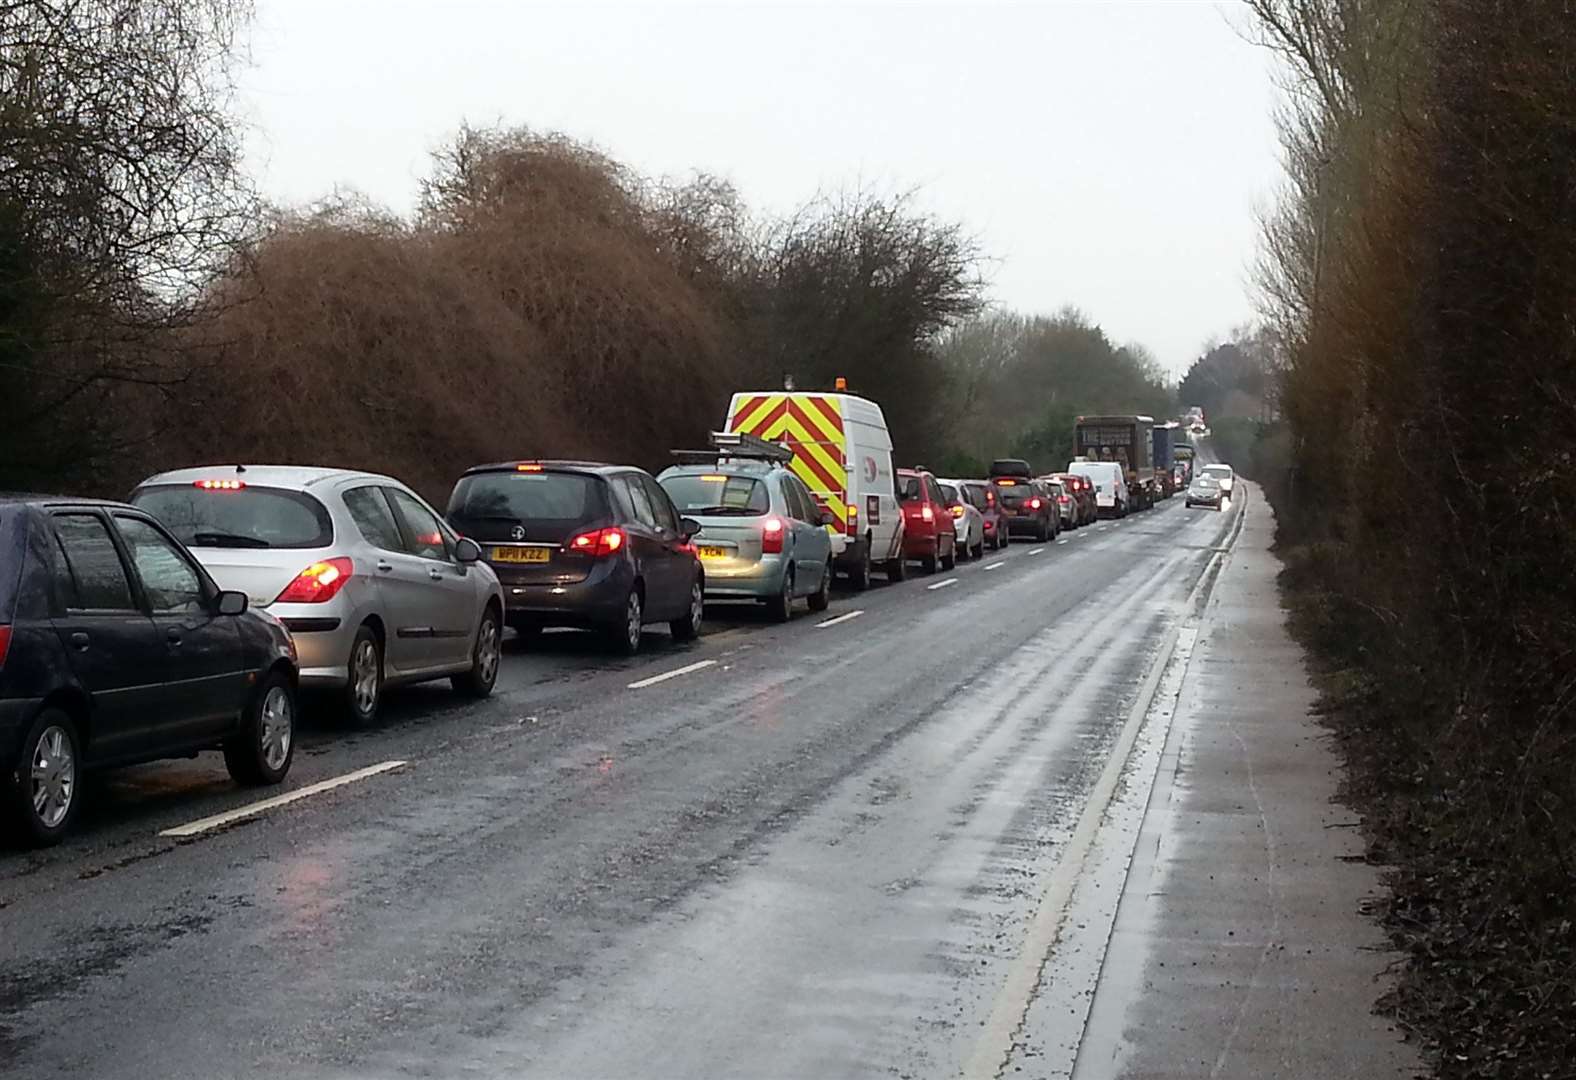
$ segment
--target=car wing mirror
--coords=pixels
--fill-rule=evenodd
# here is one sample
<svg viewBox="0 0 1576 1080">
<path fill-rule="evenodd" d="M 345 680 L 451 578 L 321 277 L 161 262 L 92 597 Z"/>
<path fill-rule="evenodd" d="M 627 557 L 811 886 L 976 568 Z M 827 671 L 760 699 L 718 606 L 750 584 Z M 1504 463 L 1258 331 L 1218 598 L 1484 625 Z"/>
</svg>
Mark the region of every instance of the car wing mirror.
<svg viewBox="0 0 1576 1080">
<path fill-rule="evenodd" d="M 456 561 L 462 564 L 468 564 L 478 562 L 482 557 L 482 549 L 477 542 L 467 537 L 461 537 L 455 545 L 454 554 Z"/>
<path fill-rule="evenodd" d="M 249 598 L 245 592 L 230 590 L 219 591 L 215 601 L 215 609 L 218 614 L 224 616 L 238 616 L 243 614 L 248 610 Z"/>
<path fill-rule="evenodd" d="M 837 519 L 834 513 L 828 509 L 823 509 L 820 514 L 820 524 L 824 526 L 833 526 L 837 524 Z"/>
<path fill-rule="evenodd" d="M 695 519 L 690 517 L 682 517 L 680 520 L 680 532 L 686 541 L 692 538 L 702 530 L 702 524 Z"/>
</svg>

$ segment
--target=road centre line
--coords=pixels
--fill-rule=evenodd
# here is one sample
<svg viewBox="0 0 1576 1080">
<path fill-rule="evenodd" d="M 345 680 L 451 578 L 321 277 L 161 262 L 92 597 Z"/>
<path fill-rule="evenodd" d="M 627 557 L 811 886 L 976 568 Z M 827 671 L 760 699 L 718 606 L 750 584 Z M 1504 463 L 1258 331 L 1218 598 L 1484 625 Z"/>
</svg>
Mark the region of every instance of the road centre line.
<svg viewBox="0 0 1576 1080">
<path fill-rule="evenodd" d="M 927 591 L 933 591 L 957 584 L 959 579 L 955 578 L 949 578 L 926 586 Z"/>
<path fill-rule="evenodd" d="M 640 689 L 713 666 L 718 662 L 710 659 L 700 661 L 628 684 L 628 689 Z"/>
<path fill-rule="evenodd" d="M 995 570 L 1006 564 L 1003 562 L 998 562 L 989 564 L 984 567 L 985 572 Z"/>
<path fill-rule="evenodd" d="M 404 767 L 408 762 L 404 760 L 390 760 L 309 785 L 284 794 L 265 799 L 228 811 L 158 832 L 159 837 L 174 838 L 189 838 L 266 812 L 279 807 L 387 772 Z"/>
<path fill-rule="evenodd" d="M 817 624 L 815 628 L 826 628 L 838 625 L 856 618 L 865 613 L 861 608 L 827 620 Z"/>
<path fill-rule="evenodd" d="M 1027 554 L 1031 556 L 1037 555 L 1043 552 L 1044 548 L 1043 547 L 1039 548 L 1035 548 L 1028 551 Z"/>
<path fill-rule="evenodd" d="M 1057 544 L 1062 545 L 1069 543 L 1071 541 L 1068 539 L 1061 539 L 1057 541 Z"/>
</svg>

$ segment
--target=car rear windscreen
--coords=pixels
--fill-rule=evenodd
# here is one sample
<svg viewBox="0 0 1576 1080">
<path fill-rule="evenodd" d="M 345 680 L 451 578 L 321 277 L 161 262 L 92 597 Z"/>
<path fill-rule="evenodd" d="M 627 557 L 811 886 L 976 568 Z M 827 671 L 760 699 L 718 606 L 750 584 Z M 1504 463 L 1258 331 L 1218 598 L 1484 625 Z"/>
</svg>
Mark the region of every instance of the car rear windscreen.
<svg viewBox="0 0 1576 1080">
<path fill-rule="evenodd" d="M 318 499 L 303 492 L 247 485 L 236 489 L 210 489 L 182 484 L 146 487 L 133 494 L 132 503 L 156 517 L 188 547 L 279 548 L 317 548 L 329 546 L 335 537 L 329 512 Z"/>
<path fill-rule="evenodd" d="M 508 538 L 507 526 L 525 525 L 528 539 L 559 543 L 580 525 L 609 516 L 605 483 L 596 475 L 571 472 L 525 472 L 512 470 L 471 474 L 460 479 L 451 496 L 447 517 L 460 531 L 487 539 Z"/>
<path fill-rule="evenodd" d="M 770 497 L 765 485 L 754 477 L 719 474 L 679 474 L 665 477 L 659 481 L 681 514 L 696 516 L 753 516 L 766 514 L 770 508 Z"/>
<path fill-rule="evenodd" d="M 953 485 L 942 482 L 939 486 L 944 497 L 949 504 L 961 503 L 965 501 L 957 487 Z"/>
<path fill-rule="evenodd" d="M 922 485 L 920 476 L 909 476 L 899 475 L 897 479 L 898 493 L 901 501 L 906 502 L 922 501 Z"/>
</svg>

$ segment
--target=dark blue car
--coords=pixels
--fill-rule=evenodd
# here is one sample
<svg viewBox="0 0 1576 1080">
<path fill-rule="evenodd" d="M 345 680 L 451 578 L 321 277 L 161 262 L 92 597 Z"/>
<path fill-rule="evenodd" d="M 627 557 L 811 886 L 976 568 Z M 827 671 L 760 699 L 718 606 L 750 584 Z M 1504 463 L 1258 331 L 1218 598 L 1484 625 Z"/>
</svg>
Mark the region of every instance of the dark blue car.
<svg viewBox="0 0 1576 1080">
<path fill-rule="evenodd" d="M 293 639 L 277 619 L 248 609 L 246 594 L 221 591 L 184 547 L 148 514 L 122 503 L 0 494 L 0 806 L 28 844 L 53 844 L 67 831 L 80 806 L 83 771 L 221 749 L 231 775 L 242 784 L 276 784 L 287 774 L 293 756 L 297 668 Z"/>
</svg>

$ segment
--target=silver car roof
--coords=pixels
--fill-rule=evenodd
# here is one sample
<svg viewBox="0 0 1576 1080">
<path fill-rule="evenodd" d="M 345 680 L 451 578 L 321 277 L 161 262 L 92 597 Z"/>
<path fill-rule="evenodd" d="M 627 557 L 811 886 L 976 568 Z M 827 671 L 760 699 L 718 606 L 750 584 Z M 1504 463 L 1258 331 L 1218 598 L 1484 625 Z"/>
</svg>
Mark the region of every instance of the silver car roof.
<svg viewBox="0 0 1576 1080">
<path fill-rule="evenodd" d="M 394 479 L 380 474 L 338 468 L 286 465 L 245 465 L 227 464 L 172 470 L 148 478 L 139 485 L 188 484 L 207 479 L 231 479 L 261 486 L 302 490 L 320 489 L 337 480 L 360 479 L 405 485 Z"/>
</svg>

